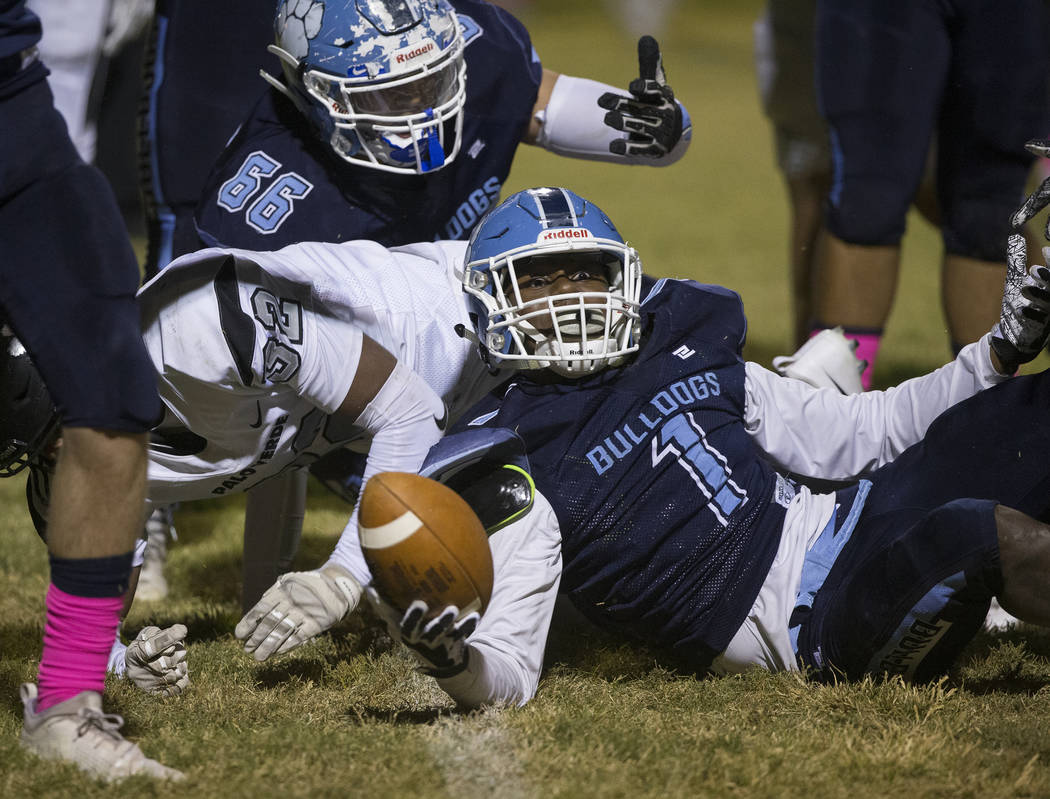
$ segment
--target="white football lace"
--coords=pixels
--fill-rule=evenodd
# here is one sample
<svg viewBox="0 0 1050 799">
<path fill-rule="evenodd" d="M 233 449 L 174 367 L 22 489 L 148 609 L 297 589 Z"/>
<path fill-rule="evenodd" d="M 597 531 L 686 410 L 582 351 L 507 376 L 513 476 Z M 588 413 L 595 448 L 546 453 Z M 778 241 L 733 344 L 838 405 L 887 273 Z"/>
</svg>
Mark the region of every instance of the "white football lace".
<svg viewBox="0 0 1050 799">
<path fill-rule="evenodd" d="M 81 737 L 94 728 L 117 741 L 124 741 L 119 732 L 124 722 L 123 717 L 115 713 L 103 713 L 92 708 L 82 708 L 78 714 L 83 720 L 77 729 L 77 737 Z"/>
</svg>

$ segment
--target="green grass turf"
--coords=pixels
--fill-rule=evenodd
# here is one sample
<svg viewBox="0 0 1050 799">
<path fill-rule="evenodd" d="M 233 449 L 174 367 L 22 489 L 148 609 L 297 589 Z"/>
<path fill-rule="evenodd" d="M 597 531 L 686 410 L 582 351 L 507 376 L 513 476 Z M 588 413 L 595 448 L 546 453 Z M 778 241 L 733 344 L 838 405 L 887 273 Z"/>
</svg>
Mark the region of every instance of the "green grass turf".
<svg viewBox="0 0 1050 799">
<path fill-rule="evenodd" d="M 181 539 L 170 549 L 170 601 L 136 605 L 125 627 L 131 635 L 146 624 L 188 624 L 193 688 L 183 697 L 159 701 L 111 680 L 106 705 L 127 718 L 126 732 L 149 753 L 189 775 L 173 795 L 249 797 L 637 797 L 1050 797 L 1050 635 L 1031 629 L 977 638 L 949 679 L 938 685 L 913 687 L 890 681 L 819 687 L 792 675 L 750 674 L 740 678 L 701 680 L 668 671 L 649 653 L 585 631 L 559 629 L 552 638 L 548 668 L 536 699 L 525 708 L 458 714 L 433 682 L 417 674 L 372 619 L 357 616 L 291 656 L 260 666 L 243 654 L 231 635 L 239 615 L 240 536 L 243 502 L 237 498 L 185 505 L 176 516 Z M 523 147 L 505 190 L 545 184 L 567 185 L 604 207 L 655 274 L 722 283 L 741 291 L 751 321 L 747 355 L 762 362 L 789 349 L 785 195 L 773 162 L 770 130 L 758 106 L 749 44 L 759 2 L 683 0 L 661 42 L 670 81 L 693 115 L 695 140 L 684 161 L 668 170 L 617 167 L 562 159 Z M 22 501 L 23 481 L 17 478 L 0 484 L 0 797 L 109 796 L 110 791 L 67 766 L 41 763 L 20 751 L 18 684 L 34 677 L 39 651 L 47 573 L 45 549 L 33 533 Z M 937 297 L 938 239 L 924 223 L 913 221 L 905 244 L 901 286 L 875 379 L 885 385 L 932 368 L 950 357 Z M 539 52 L 548 67 L 624 86 L 636 74 L 635 43 L 584 0 L 538 0 L 524 14 Z M 348 514 L 339 502 L 313 486 L 297 568 L 315 567 L 327 555 Z M 137 778 L 119 789 L 125 795 L 170 795 L 165 787 Z"/>
</svg>

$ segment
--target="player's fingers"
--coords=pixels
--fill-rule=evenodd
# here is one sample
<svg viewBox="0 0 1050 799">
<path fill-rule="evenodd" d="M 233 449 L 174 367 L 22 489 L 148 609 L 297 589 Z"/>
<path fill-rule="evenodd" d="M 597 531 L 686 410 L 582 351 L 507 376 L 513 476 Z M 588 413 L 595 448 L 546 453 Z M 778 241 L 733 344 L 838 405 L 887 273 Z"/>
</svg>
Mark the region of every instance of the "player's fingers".
<svg viewBox="0 0 1050 799">
<path fill-rule="evenodd" d="M 1028 273 L 1026 243 L 1024 237 L 1016 232 L 1008 236 L 1007 258 L 1008 272 L 1009 276 L 1015 280 L 1024 276 Z"/>
<path fill-rule="evenodd" d="M 606 113 L 604 117 L 604 123 L 608 126 L 616 130 L 624 130 L 624 116 L 618 111 L 614 110 Z"/>
<path fill-rule="evenodd" d="M 159 668 L 156 672 L 156 678 L 158 682 L 165 684 L 172 684 L 177 683 L 182 676 L 188 672 L 186 664 L 176 665 L 170 662 L 164 663 L 164 668 Z"/>
<path fill-rule="evenodd" d="M 1037 157 L 1050 157 L 1050 139 L 1034 139 L 1027 142 L 1025 146 L 1026 150 Z"/>
<path fill-rule="evenodd" d="M 475 630 L 480 620 L 480 615 L 476 612 L 468 615 L 457 624 L 456 629 L 457 638 L 463 639 L 468 638 Z"/>
<path fill-rule="evenodd" d="M 143 650 L 149 658 L 171 647 L 175 647 L 183 641 L 187 633 L 187 628 L 181 624 L 175 624 L 163 630 L 156 628 L 147 628 L 141 632 L 138 637 L 142 642 Z M 147 636 L 145 631 L 153 629 L 153 633 Z"/>
<path fill-rule="evenodd" d="M 626 97 L 610 92 L 606 92 L 599 96 L 597 103 L 600 107 L 609 110 L 614 110 L 618 108 L 622 102 L 629 102 Z"/>
<path fill-rule="evenodd" d="M 665 154 L 667 151 L 651 141 L 647 143 L 632 142 L 621 138 L 610 143 L 610 151 L 618 155 L 640 156 L 651 157 L 659 157 Z"/>
<path fill-rule="evenodd" d="M 431 643 L 440 637 L 444 636 L 453 626 L 458 615 L 458 609 L 454 606 L 448 606 L 434 619 L 427 624 L 422 637 L 427 643 Z"/>
<path fill-rule="evenodd" d="M 135 639 L 135 640 L 144 641 L 151 638 L 160 632 L 160 628 L 156 626 L 148 626 L 141 629 Z"/>
<path fill-rule="evenodd" d="M 252 654 L 256 660 L 261 662 L 266 660 L 274 654 L 281 654 L 297 646 L 301 641 L 293 641 L 290 645 L 286 645 L 298 629 L 299 625 L 286 616 L 263 638 Z"/>
<path fill-rule="evenodd" d="M 185 669 L 186 665 L 187 651 L 184 649 L 178 649 L 167 658 L 172 668 L 178 668 Z"/>
<path fill-rule="evenodd" d="M 1050 178 L 1047 178 L 1025 201 L 1022 205 L 1014 214 L 1011 219 L 1011 224 L 1014 229 L 1018 229 L 1037 214 L 1050 203 Z M 1048 223 L 1048 231 L 1050 231 L 1050 223 Z M 1047 237 L 1050 239 L 1050 232 Z"/>
<path fill-rule="evenodd" d="M 274 609 L 274 603 L 261 600 L 246 613 L 238 623 L 235 628 L 235 635 L 238 639 L 243 640 L 248 639 L 258 628 L 261 621 L 268 616 Z"/>
<path fill-rule="evenodd" d="M 255 626 L 246 637 L 245 650 L 249 652 L 257 650 L 274 632 L 279 637 L 283 631 L 286 638 L 290 629 L 294 629 L 295 625 L 290 622 L 286 623 L 286 614 L 275 608 L 257 622 Z"/>
<path fill-rule="evenodd" d="M 302 635 L 301 628 L 295 631 L 284 639 L 267 657 L 281 655 L 288 653 L 297 648 L 307 641 L 310 637 Z"/>
<path fill-rule="evenodd" d="M 649 106 L 660 106 L 673 100 L 673 91 L 667 86 L 663 86 L 656 81 L 639 78 L 631 81 L 628 88 L 629 91 L 636 102 L 642 102 Z"/>
<path fill-rule="evenodd" d="M 662 76 L 662 71 L 659 47 L 655 39 L 649 35 L 643 35 L 638 42 L 639 73 L 642 79 L 657 80 L 658 75 Z"/>
<path fill-rule="evenodd" d="M 414 640 L 418 637 L 419 627 L 421 621 L 429 609 L 427 603 L 421 600 L 414 600 L 409 606 L 402 617 L 399 626 L 402 638 L 409 640 Z"/>
</svg>

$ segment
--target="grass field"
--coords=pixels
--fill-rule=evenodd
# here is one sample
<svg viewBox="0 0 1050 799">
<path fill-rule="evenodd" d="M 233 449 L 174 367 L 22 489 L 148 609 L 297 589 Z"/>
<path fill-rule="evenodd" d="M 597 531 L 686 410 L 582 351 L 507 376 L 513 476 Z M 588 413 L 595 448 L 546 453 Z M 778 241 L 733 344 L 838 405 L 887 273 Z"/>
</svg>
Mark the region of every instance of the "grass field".
<svg viewBox="0 0 1050 799">
<path fill-rule="evenodd" d="M 819 686 L 792 675 L 750 674 L 740 678 L 700 680 L 661 668 L 650 653 L 585 631 L 559 628 L 551 640 L 548 669 L 535 700 L 525 708 L 458 714 L 432 681 L 417 674 L 371 618 L 354 617 L 315 643 L 275 663 L 259 665 L 242 653 L 231 632 L 238 619 L 242 499 L 184 505 L 176 518 L 180 536 L 170 555 L 171 600 L 136 605 L 125 627 L 131 635 L 146 624 L 189 626 L 192 689 L 182 697 L 157 701 L 118 681 L 108 687 L 108 709 L 125 715 L 128 736 L 141 740 L 147 753 L 186 772 L 188 780 L 173 791 L 140 778 L 123 784 L 121 794 L 312 798 L 342 796 L 543 799 L 554 797 L 1050 797 L 1050 635 L 1033 629 L 977 638 L 947 681 L 917 688 L 893 681 Z M 789 349 L 786 265 L 786 207 L 768 128 L 757 103 L 751 56 L 751 23 L 760 10 L 757 0 L 684 0 L 661 40 L 670 81 L 692 112 L 696 135 L 688 157 L 670 170 L 626 169 L 562 159 L 523 147 L 506 190 L 545 184 L 566 184 L 602 206 L 641 253 L 650 272 L 730 285 L 742 292 L 751 322 L 747 355 L 762 362 Z M 103 796 L 111 792 L 70 767 L 42 763 L 24 754 L 16 742 L 21 723 L 18 683 L 34 678 L 40 643 L 48 560 L 24 510 L 22 479 L 0 481 L 0 773 L 0 797 Z M 917 221 L 907 235 L 902 284 L 876 377 L 884 385 L 935 366 L 949 357 L 937 293 L 938 240 Z M 624 86 L 635 74 L 634 42 L 595 10 L 597 0 L 537 0 L 524 16 L 547 66 Z M 326 557 L 348 514 L 345 506 L 313 486 L 298 566 L 309 569 Z"/>
</svg>

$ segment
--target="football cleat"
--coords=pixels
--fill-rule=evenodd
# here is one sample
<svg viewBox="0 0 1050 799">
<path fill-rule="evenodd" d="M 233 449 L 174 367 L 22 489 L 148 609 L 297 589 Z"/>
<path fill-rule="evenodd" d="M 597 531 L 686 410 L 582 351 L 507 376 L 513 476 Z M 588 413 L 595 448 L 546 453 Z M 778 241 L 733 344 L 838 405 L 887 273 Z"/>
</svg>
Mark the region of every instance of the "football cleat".
<svg viewBox="0 0 1050 799">
<path fill-rule="evenodd" d="M 1021 620 L 1015 617 L 1004 610 L 994 597 L 991 602 L 989 610 L 983 625 L 985 631 L 994 633 L 1006 631 L 1020 624 Z"/>
<path fill-rule="evenodd" d="M 160 507 L 153 510 L 147 520 L 145 527 L 147 542 L 135 595 L 136 598 L 149 601 L 164 599 L 168 594 L 168 586 L 164 572 L 167 559 L 167 550 L 168 536 L 175 537 L 170 507 Z"/>
<path fill-rule="evenodd" d="M 772 362 L 774 367 L 781 375 L 803 381 L 817 388 L 831 388 L 843 394 L 861 393 L 863 389 L 861 376 L 867 364 L 855 355 L 856 343 L 845 336 L 841 327 L 821 330 L 792 355 L 775 357 Z"/>
<path fill-rule="evenodd" d="M 119 733 L 124 720 L 118 715 L 102 713 L 101 694 L 91 691 L 85 691 L 42 712 L 36 712 L 37 688 L 33 683 L 25 683 L 19 689 L 24 708 L 24 725 L 21 737 L 22 746 L 42 758 L 69 761 L 81 769 L 109 782 L 117 781 L 133 775 L 141 775 L 170 780 L 181 780 L 185 775 L 145 756 L 137 744 L 126 739 Z"/>
</svg>

